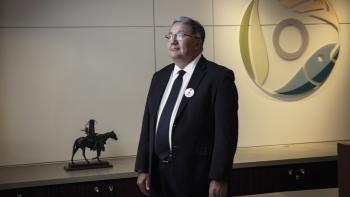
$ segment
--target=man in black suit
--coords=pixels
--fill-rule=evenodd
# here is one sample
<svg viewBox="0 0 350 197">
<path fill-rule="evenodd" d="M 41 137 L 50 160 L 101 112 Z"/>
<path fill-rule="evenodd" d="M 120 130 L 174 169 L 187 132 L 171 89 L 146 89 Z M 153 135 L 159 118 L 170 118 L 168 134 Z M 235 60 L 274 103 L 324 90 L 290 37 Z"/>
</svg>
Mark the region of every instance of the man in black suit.
<svg viewBox="0 0 350 197">
<path fill-rule="evenodd" d="M 157 197 L 199 197 L 203 196 L 216 197 L 227 197 L 227 186 L 232 167 L 233 159 L 236 150 L 238 134 L 238 98 L 233 71 L 205 59 L 202 55 L 205 32 L 203 26 L 193 19 L 186 17 L 178 17 L 173 22 L 169 33 L 164 37 L 168 39 L 167 45 L 169 54 L 174 63 L 169 65 L 155 73 L 152 79 L 146 103 L 135 167 L 138 174 L 137 185 L 144 194 Z"/>
</svg>

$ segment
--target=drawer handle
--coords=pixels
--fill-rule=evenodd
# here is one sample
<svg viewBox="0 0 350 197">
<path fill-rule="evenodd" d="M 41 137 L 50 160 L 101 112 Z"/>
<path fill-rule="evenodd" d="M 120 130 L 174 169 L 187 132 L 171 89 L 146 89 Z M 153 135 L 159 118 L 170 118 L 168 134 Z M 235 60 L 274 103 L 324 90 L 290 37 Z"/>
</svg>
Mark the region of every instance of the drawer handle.
<svg viewBox="0 0 350 197">
<path fill-rule="evenodd" d="M 113 185 L 109 185 L 108 187 L 111 192 L 114 190 L 114 186 Z"/>
<path fill-rule="evenodd" d="M 92 189 L 97 193 L 99 192 L 99 188 L 96 186 Z"/>
</svg>

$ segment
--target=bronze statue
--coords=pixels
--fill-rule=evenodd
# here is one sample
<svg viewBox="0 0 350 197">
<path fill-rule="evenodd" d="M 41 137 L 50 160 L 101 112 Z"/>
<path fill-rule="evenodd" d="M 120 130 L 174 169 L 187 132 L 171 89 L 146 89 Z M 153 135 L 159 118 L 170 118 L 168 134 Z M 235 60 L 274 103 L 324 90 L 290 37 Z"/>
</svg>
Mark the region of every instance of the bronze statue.
<svg viewBox="0 0 350 197">
<path fill-rule="evenodd" d="M 97 152 L 97 156 L 92 159 L 97 159 L 98 162 L 101 163 L 101 161 L 99 158 L 101 154 L 101 151 L 104 151 L 106 142 L 109 138 L 116 140 L 118 140 L 117 136 L 113 131 L 102 134 L 99 134 L 95 132 L 95 120 L 91 119 L 85 126 L 84 132 L 85 132 L 87 136 L 85 137 L 79 137 L 79 138 L 75 140 L 73 147 L 72 155 L 71 160 L 71 164 L 75 164 L 73 159 L 75 154 L 79 148 L 82 150 L 82 154 L 87 164 L 89 164 L 90 163 L 88 159 L 86 158 L 85 153 L 85 148 L 89 148 L 91 151 L 95 151 Z"/>
</svg>

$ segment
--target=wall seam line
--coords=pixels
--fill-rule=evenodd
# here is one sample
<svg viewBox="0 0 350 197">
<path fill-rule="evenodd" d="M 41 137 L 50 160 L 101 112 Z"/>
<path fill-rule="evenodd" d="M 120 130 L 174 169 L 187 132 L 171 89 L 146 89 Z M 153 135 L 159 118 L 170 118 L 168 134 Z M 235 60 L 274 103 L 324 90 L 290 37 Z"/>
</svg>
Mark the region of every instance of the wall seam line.
<svg viewBox="0 0 350 197">
<path fill-rule="evenodd" d="M 153 43 L 154 59 L 154 72 L 158 71 L 157 70 L 157 58 L 156 51 L 157 53 L 156 46 L 156 31 L 155 16 L 155 0 L 152 1 L 153 5 L 153 40 L 154 38 Z"/>
</svg>

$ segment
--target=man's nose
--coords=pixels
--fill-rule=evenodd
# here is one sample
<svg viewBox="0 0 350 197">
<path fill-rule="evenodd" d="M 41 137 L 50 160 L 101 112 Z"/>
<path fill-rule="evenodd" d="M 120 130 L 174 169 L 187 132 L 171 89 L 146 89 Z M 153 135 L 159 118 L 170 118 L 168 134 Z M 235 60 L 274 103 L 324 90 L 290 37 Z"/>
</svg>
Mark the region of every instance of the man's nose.
<svg viewBox="0 0 350 197">
<path fill-rule="evenodd" d="M 177 39 L 176 39 L 174 35 L 173 37 L 169 39 L 169 42 L 173 45 L 178 43 Z"/>
</svg>

